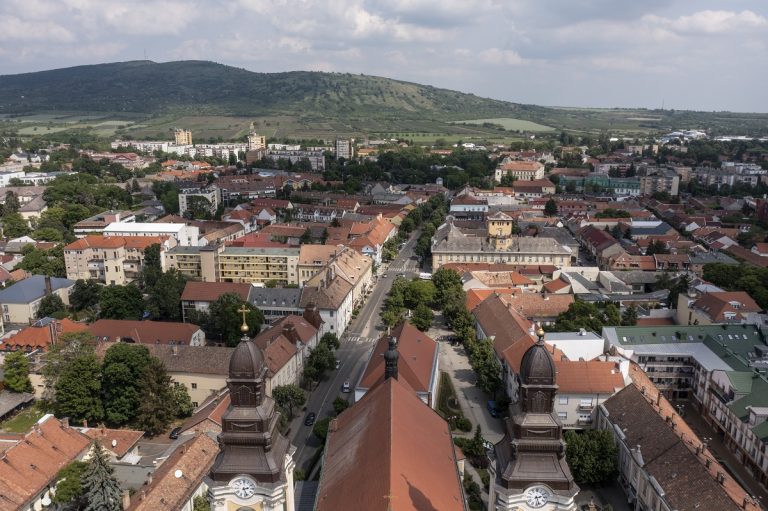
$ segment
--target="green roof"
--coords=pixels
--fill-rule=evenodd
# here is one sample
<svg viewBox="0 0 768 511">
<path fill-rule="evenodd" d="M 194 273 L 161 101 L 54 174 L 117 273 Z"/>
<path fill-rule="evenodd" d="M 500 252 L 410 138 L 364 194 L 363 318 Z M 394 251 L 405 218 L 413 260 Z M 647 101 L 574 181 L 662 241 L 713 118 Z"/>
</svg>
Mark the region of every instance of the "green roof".
<svg viewBox="0 0 768 511">
<path fill-rule="evenodd" d="M 725 373 L 737 394 L 748 394 L 752 391 L 753 377 L 753 373 L 744 371 L 730 371 Z"/>
<path fill-rule="evenodd" d="M 630 345 L 702 342 L 709 338 L 717 342 L 726 344 L 732 347 L 748 347 L 747 351 L 751 351 L 755 344 L 765 344 L 757 328 L 751 325 L 696 325 L 688 326 L 677 325 L 673 326 L 623 327 L 607 327 L 603 329 L 604 337 L 608 330 L 615 330 L 615 341 L 624 346 Z M 748 336 L 745 340 L 744 335 Z"/>
</svg>

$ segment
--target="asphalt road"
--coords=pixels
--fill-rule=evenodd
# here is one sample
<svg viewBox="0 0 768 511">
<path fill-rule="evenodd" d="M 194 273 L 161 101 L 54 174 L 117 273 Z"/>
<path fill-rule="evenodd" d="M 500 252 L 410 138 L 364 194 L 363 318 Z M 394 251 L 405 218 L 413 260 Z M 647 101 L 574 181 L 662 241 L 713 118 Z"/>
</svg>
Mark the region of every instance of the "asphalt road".
<svg viewBox="0 0 768 511">
<path fill-rule="evenodd" d="M 354 388 L 363 371 L 375 343 L 385 330 L 380 320 L 380 314 L 384 299 L 391 288 L 392 282 L 400 273 L 409 278 L 419 274 L 418 262 L 412 258 L 418 235 L 418 230 L 411 237 L 395 259 L 387 265 L 382 265 L 378 272 L 379 276 L 372 291 L 357 317 L 351 321 L 340 340 L 340 347 L 335 354 L 340 363 L 340 367 L 326 375 L 309 396 L 306 407 L 307 411 L 293 420 L 291 424 L 291 442 L 297 449 L 294 458 L 297 468 L 307 471 L 310 460 L 321 445 L 320 440 L 312 434 L 312 426 L 304 426 L 305 415 L 313 411 L 317 416 L 317 421 L 334 414 L 332 402 L 338 397 L 346 397 L 351 404 L 354 398 Z M 342 387 L 348 379 L 352 392 L 343 394 Z"/>
</svg>

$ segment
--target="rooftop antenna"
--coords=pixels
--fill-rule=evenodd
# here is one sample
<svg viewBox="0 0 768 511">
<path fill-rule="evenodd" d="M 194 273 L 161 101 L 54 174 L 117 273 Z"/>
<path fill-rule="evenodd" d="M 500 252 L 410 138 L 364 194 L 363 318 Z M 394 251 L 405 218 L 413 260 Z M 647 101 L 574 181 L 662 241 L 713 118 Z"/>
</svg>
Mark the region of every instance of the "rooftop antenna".
<svg viewBox="0 0 768 511">
<path fill-rule="evenodd" d="M 147 54 L 146 47 L 143 51 L 144 59 L 145 61 L 148 60 L 148 56 Z"/>
</svg>

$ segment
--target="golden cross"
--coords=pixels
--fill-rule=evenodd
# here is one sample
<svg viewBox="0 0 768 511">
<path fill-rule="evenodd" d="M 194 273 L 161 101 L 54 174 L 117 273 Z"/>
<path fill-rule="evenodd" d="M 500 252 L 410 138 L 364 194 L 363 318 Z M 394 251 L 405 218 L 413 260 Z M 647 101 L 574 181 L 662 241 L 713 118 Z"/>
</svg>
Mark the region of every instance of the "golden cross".
<svg viewBox="0 0 768 511">
<path fill-rule="evenodd" d="M 237 311 L 241 313 L 243 318 L 243 322 L 241 326 L 241 332 L 245 334 L 246 333 L 248 332 L 249 328 L 246 319 L 246 314 L 251 311 L 243 304 L 241 308 Z"/>
</svg>

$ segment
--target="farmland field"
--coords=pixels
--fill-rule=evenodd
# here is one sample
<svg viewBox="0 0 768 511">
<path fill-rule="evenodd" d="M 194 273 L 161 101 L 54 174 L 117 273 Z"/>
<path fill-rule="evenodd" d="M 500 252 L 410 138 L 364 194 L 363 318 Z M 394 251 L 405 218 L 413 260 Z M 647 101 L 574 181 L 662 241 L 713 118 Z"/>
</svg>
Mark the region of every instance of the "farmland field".
<svg viewBox="0 0 768 511">
<path fill-rule="evenodd" d="M 491 118 L 489 119 L 478 119 L 472 120 L 454 121 L 453 124 L 470 124 L 475 125 L 494 124 L 502 126 L 505 130 L 516 131 L 536 131 L 540 132 L 553 131 L 554 128 L 526 120 L 511 118 Z"/>
</svg>

